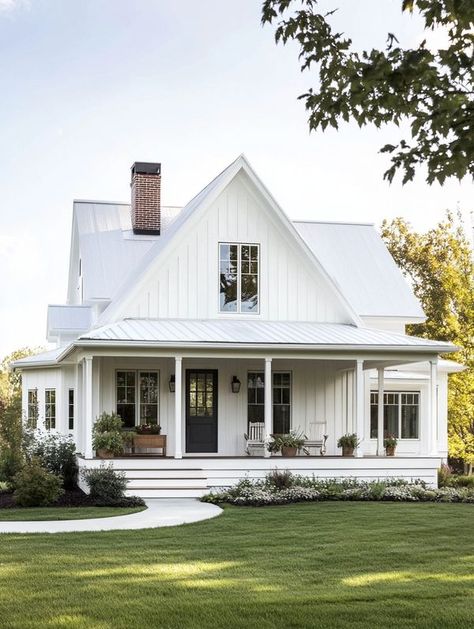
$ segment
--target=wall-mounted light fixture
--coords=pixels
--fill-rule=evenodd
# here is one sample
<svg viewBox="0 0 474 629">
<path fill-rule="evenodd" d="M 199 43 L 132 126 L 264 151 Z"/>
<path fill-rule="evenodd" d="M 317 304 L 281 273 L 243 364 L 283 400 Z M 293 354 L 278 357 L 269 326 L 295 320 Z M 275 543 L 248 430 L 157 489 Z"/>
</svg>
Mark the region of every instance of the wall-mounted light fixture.
<svg viewBox="0 0 474 629">
<path fill-rule="evenodd" d="M 169 391 L 172 393 L 176 392 L 175 391 L 175 376 L 176 375 L 172 374 L 169 379 Z"/>
<path fill-rule="evenodd" d="M 233 393 L 238 393 L 240 392 L 241 384 L 240 380 L 236 377 L 238 376 L 233 376 L 231 383 L 231 388 Z"/>
</svg>

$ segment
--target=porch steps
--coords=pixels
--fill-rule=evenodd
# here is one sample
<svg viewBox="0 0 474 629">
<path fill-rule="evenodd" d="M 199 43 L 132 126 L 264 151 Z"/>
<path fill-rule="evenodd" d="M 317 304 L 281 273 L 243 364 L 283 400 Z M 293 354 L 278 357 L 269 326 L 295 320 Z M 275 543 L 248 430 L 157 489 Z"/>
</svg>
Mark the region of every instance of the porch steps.
<svg viewBox="0 0 474 629">
<path fill-rule="evenodd" d="M 145 469 L 121 468 L 115 467 L 125 473 L 127 480 L 127 487 L 126 494 L 139 496 L 143 498 L 175 498 L 200 497 L 208 492 L 207 476 L 202 469 L 198 468 L 164 469 L 157 468 Z"/>
</svg>

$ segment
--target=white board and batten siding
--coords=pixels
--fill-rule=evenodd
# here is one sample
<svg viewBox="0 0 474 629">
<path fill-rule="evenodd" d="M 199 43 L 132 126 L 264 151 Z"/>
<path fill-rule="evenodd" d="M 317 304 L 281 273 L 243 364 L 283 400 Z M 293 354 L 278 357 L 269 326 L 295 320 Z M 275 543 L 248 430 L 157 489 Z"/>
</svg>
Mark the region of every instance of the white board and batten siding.
<svg viewBox="0 0 474 629">
<path fill-rule="evenodd" d="M 282 320 L 351 323 L 350 315 L 325 277 L 315 267 L 304 251 L 288 232 L 288 229 L 268 207 L 246 175 L 241 171 L 209 207 L 197 211 L 174 237 L 168 248 L 159 255 L 156 263 L 140 282 L 139 288 L 119 313 L 119 317 L 209 319 L 237 315 L 219 314 L 219 242 L 236 242 L 260 245 L 260 281 L 259 294 L 260 310 L 258 314 L 247 314 L 242 317 L 266 320 Z"/>
</svg>

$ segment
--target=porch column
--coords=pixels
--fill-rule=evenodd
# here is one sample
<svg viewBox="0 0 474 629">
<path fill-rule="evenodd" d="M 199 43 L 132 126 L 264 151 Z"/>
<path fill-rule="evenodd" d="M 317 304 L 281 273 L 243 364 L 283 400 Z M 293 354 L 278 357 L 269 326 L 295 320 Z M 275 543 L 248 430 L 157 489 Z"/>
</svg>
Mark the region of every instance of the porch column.
<svg viewBox="0 0 474 629">
<path fill-rule="evenodd" d="M 377 411 L 378 409 L 377 420 L 377 456 L 384 456 L 384 368 L 378 368 L 378 404 Z"/>
<path fill-rule="evenodd" d="M 429 423 L 428 435 L 429 439 L 428 444 L 429 452 L 433 455 L 438 455 L 438 445 L 437 434 L 438 424 L 437 401 L 437 359 L 430 361 L 430 395 L 429 414 L 428 425 Z"/>
<path fill-rule="evenodd" d="M 272 401 L 272 358 L 265 358 L 264 385 L 264 437 L 265 441 L 264 452 L 264 457 L 270 457 L 270 453 L 266 446 L 267 441 L 272 431 L 273 408 Z"/>
<path fill-rule="evenodd" d="M 175 359 L 175 448 L 174 459 L 182 459 L 182 357 L 177 356 Z"/>
<path fill-rule="evenodd" d="M 84 454 L 85 458 L 93 458 L 92 439 L 93 411 L 92 379 L 92 371 L 93 361 L 92 357 L 86 357 L 83 364 L 84 382 L 84 406 L 83 410 L 84 430 Z"/>
<path fill-rule="evenodd" d="M 82 443 L 80 443 L 80 426 L 82 422 L 82 391 L 81 382 L 82 376 L 79 362 L 77 362 L 75 366 L 75 379 L 74 402 L 74 425 L 73 436 L 76 447 L 76 451 L 82 451 Z"/>
<path fill-rule="evenodd" d="M 356 363 L 355 376 L 356 381 L 355 386 L 356 393 L 355 408 L 355 424 L 357 437 L 360 443 L 356 451 L 356 457 L 363 457 L 363 449 L 362 449 L 364 438 L 364 383 L 363 364 L 363 360 L 357 359 Z"/>
</svg>

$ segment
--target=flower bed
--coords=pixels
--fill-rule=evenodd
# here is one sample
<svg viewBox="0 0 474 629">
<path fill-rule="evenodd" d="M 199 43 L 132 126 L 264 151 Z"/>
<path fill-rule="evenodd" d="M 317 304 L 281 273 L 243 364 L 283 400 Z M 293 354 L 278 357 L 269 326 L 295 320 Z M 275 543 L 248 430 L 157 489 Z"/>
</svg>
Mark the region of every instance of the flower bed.
<svg viewBox="0 0 474 629">
<path fill-rule="evenodd" d="M 294 475 L 287 471 L 274 470 L 263 480 L 243 480 L 233 487 L 220 491 L 210 493 L 201 498 L 202 501 L 216 504 L 225 503 L 241 506 L 254 506 L 277 505 L 308 501 L 334 500 L 432 502 L 453 502 L 474 503 L 474 489 L 461 487 L 444 487 L 437 489 L 428 487 L 423 481 L 417 480 L 410 482 L 400 479 L 396 479 L 367 482 L 350 479 L 339 480 L 335 479 L 324 480 Z"/>
</svg>

